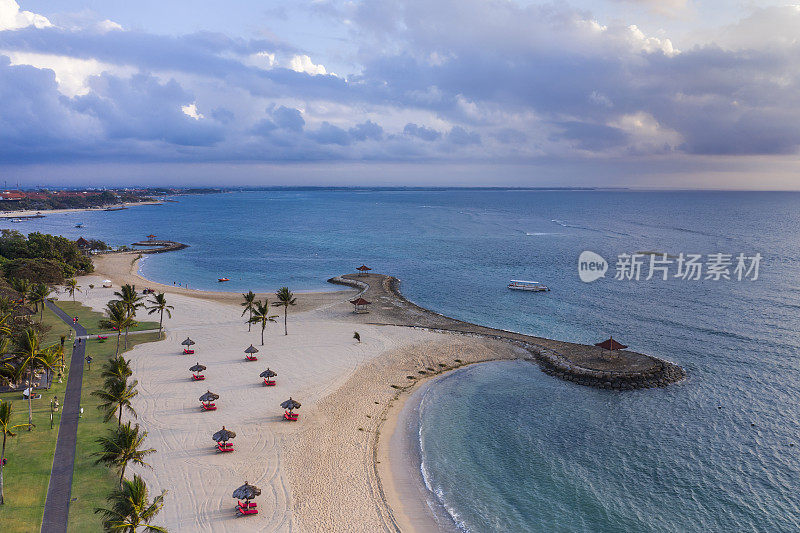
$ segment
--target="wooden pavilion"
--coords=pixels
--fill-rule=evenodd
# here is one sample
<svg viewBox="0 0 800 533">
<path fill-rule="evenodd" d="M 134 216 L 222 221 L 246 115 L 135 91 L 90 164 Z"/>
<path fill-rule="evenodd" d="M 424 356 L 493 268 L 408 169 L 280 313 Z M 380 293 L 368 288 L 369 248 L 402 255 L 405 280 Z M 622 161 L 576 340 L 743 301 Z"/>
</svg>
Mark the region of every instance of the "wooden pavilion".
<svg viewBox="0 0 800 533">
<path fill-rule="evenodd" d="M 624 349 L 628 347 L 627 345 L 623 345 L 612 338 L 614 337 L 611 337 L 605 341 L 595 344 L 595 346 L 611 351 L 616 350 L 620 350 Z"/>
<path fill-rule="evenodd" d="M 372 303 L 360 297 L 349 302 L 354 305 L 354 313 L 369 313 L 367 306 Z"/>
<path fill-rule="evenodd" d="M 360 267 L 357 267 L 358 272 L 359 270 L 359 275 L 365 275 L 369 272 L 368 271 L 372 270 L 371 268 L 367 266 L 362 264 Z"/>
</svg>

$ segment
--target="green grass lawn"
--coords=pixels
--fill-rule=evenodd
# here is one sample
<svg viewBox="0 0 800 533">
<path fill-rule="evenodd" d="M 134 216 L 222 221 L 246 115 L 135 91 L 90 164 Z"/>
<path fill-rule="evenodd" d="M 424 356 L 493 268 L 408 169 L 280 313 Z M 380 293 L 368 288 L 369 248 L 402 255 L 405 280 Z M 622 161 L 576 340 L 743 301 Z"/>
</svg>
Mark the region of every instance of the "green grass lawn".
<svg viewBox="0 0 800 533">
<path fill-rule="evenodd" d="M 111 335 L 116 335 L 116 331 L 100 327 L 100 321 L 104 319 L 103 315 L 92 311 L 79 303 L 68 300 L 58 300 L 56 304 L 70 316 L 78 316 L 80 324 L 85 328 L 89 334 L 107 333 L 111 338 Z M 135 326 L 129 329 L 130 332 L 143 330 L 158 329 L 159 325 L 157 321 L 141 321 Z M 137 318 L 142 320 L 147 317 L 154 317 L 158 318 L 158 314 L 148 315 L 146 310 L 140 308 L 137 312 Z"/>
<path fill-rule="evenodd" d="M 50 428 L 50 401 L 54 395 L 58 395 L 59 403 L 63 404 L 64 395 L 67 379 L 72 343 L 69 339 L 65 344 L 65 361 L 67 365 L 67 374 L 63 376 L 63 384 L 54 379 L 52 388 L 48 391 L 39 391 L 42 395 L 42 399 L 32 401 L 33 411 L 33 422 L 36 426 L 31 432 L 24 429 L 16 432 L 18 436 L 8 439 L 6 449 L 7 464 L 4 470 L 4 484 L 5 504 L 0 509 L 0 530 L 4 532 L 30 532 L 39 530 L 41 522 L 60 420 L 60 410 L 55 414 L 53 428 Z M 72 330 L 47 308 L 44 313 L 43 323 L 50 328 L 43 340 L 44 346 L 60 342 L 60 335 L 71 335 Z M 22 392 L 0 393 L 0 399 L 13 402 L 12 424 L 27 423 L 28 402 L 22 399 Z"/>
<path fill-rule="evenodd" d="M 60 410 L 55 416 L 53 430 L 50 429 L 50 399 L 56 394 L 62 406 L 67 379 L 66 374 L 60 385 L 56 378 L 50 391 L 41 391 L 42 399 L 33 401 L 33 421 L 36 427 L 33 431 L 20 430 L 16 437 L 8 439 L 6 450 L 7 464 L 4 470 L 5 498 L 6 504 L 0 507 L 0 530 L 4 533 L 27 533 L 39 531 L 41 523 L 60 419 Z M 93 512 L 94 507 L 104 504 L 105 495 L 116 481 L 115 473 L 106 468 L 94 465 L 90 455 L 96 451 L 94 440 L 112 425 L 103 423 L 101 413 L 96 409 L 97 401 L 89 394 L 100 386 L 100 366 L 114 354 L 115 344 L 111 338 L 104 342 L 90 340 L 86 352 L 94 358 L 90 372 L 84 368 L 81 403 L 84 408 L 84 414 L 78 429 L 78 445 L 73 482 L 71 506 L 69 524 L 70 531 L 100 531 L 99 522 Z M 69 301 L 57 301 L 58 306 L 71 316 L 78 315 L 85 328 L 96 323 L 103 317 L 88 308 Z M 72 330 L 50 311 L 45 309 L 44 324 L 51 326 L 44 339 L 44 345 L 60 342 L 60 335 L 71 334 Z M 13 401 L 15 423 L 27 423 L 27 402 L 22 400 L 21 392 L 0 394 L 0 399 Z M 157 340 L 157 332 L 129 336 L 129 347 Z M 65 361 L 70 362 L 72 341 L 66 342 Z M 145 323 L 140 329 L 158 328 L 158 323 Z"/>
</svg>

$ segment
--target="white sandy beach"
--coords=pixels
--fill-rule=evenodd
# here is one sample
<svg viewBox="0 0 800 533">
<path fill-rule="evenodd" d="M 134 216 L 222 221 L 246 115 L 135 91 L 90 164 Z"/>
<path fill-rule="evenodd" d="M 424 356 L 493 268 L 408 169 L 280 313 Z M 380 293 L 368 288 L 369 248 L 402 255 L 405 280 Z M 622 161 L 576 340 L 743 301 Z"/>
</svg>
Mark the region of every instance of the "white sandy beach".
<svg viewBox="0 0 800 533">
<path fill-rule="evenodd" d="M 0 212 L 0 219 L 7 219 L 25 217 L 32 217 L 38 214 L 46 216 L 52 214 L 58 214 L 89 211 L 102 211 L 109 207 L 113 209 L 124 208 L 146 205 L 160 205 L 164 202 L 155 200 L 154 201 L 136 202 L 129 202 L 102 207 L 90 208 L 53 209 L 49 210 L 30 210 L 10 211 Z"/>
<path fill-rule="evenodd" d="M 145 478 L 153 491 L 165 489 L 170 493 L 158 522 L 172 531 L 376 531 L 392 529 L 386 502 L 391 506 L 395 521 L 403 531 L 430 531 L 426 517 L 405 517 L 403 499 L 413 498 L 413 491 L 401 480 L 395 482 L 388 465 L 387 442 L 403 396 L 390 385 L 412 383 L 406 376 L 426 367 L 440 368 L 439 363 L 453 365 L 456 357 L 464 362 L 514 357 L 514 347 L 498 341 L 435 333 L 408 327 L 357 325 L 363 342 L 353 340 L 354 324 L 348 322 L 352 292 L 298 295 L 300 306 L 289 311 L 289 336 L 283 336 L 283 323 L 269 324 L 263 348 L 256 326 L 249 334 L 238 305 L 239 295 L 201 294 L 163 286 L 174 309 L 172 319 L 165 319 L 166 340 L 137 346 L 126 356 L 131 358 L 140 393 L 134 403 L 140 425 L 149 432 L 147 445 L 159 451 L 148 459 L 153 469 L 133 469 Z M 99 287 L 103 278 L 155 284 L 130 277 L 131 257 L 118 256 L 116 262 L 101 264 L 96 275 L 81 278 L 80 285 Z M 257 516 L 236 517 L 231 492 L 246 481 L 261 488 Z M 235 452 L 222 454 L 214 449 L 211 434 L 224 426 L 236 432 Z M 279 403 L 291 396 L 302 403 L 299 423 L 283 421 Z M 119 285 L 111 289 L 94 288 L 82 301 L 101 310 Z M 201 412 L 198 397 L 208 389 L 220 395 L 215 412 Z M 198 361 L 208 367 L 204 382 L 192 382 L 188 368 Z M 278 372 L 277 387 L 265 387 L 258 375 L 268 367 Z M 180 342 L 189 335 L 195 342 L 196 355 L 182 355 Z M 258 362 L 245 361 L 243 350 L 252 343 L 259 348 Z M 379 430 L 388 434 L 377 439 Z"/>
</svg>

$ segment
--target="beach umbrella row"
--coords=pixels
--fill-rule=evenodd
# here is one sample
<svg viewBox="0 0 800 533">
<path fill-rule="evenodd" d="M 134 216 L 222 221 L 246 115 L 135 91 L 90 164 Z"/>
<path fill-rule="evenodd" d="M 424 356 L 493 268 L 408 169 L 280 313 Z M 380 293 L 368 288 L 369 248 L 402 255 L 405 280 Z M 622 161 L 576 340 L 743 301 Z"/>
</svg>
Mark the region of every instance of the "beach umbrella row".
<svg viewBox="0 0 800 533">
<path fill-rule="evenodd" d="M 210 402 L 219 399 L 219 395 L 210 391 L 207 391 L 207 392 L 200 396 L 199 400 L 202 402 Z"/>
<path fill-rule="evenodd" d="M 264 371 L 258 376 L 268 379 L 277 376 L 277 373 L 267 368 L 268 369 Z"/>
<path fill-rule="evenodd" d="M 301 407 L 301 403 L 297 401 L 290 397 L 289 399 L 281 403 L 280 406 L 285 409 L 292 410 Z"/>
<path fill-rule="evenodd" d="M 189 370 L 192 372 L 200 372 L 205 371 L 207 367 L 203 365 L 198 363 L 190 367 Z"/>
</svg>

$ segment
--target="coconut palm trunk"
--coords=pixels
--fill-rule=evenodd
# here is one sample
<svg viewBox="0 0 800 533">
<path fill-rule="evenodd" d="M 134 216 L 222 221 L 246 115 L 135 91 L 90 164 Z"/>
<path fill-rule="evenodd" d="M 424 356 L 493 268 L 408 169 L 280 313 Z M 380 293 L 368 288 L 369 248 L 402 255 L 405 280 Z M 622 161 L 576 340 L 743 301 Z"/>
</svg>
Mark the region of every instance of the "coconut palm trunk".
<svg viewBox="0 0 800 533">
<path fill-rule="evenodd" d="M 28 393 L 29 391 L 28 400 L 28 411 L 29 425 L 28 430 L 32 432 L 32 402 L 33 392 L 32 388 L 33 368 L 29 366 L 28 381 Z"/>
<path fill-rule="evenodd" d="M 117 340 L 116 343 L 116 347 L 115 356 L 118 356 L 119 354 L 120 343 L 121 331 L 118 330 Z"/>
<path fill-rule="evenodd" d="M 0 505 L 4 505 L 4 491 L 3 474 L 3 470 L 5 459 L 5 453 L 7 436 L 5 430 L 3 433 L 2 451 L 0 454 Z"/>
</svg>

